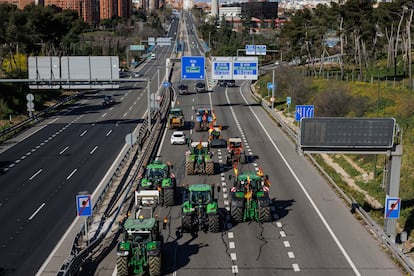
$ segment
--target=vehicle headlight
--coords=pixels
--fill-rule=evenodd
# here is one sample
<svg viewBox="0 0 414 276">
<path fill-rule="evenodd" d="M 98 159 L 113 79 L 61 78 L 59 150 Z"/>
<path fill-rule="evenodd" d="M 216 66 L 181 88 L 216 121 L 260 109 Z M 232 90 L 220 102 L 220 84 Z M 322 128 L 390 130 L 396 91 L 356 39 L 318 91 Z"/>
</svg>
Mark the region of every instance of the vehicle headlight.
<svg viewBox="0 0 414 276">
<path fill-rule="evenodd" d="M 128 256 L 129 255 L 129 251 L 118 251 L 117 254 L 119 256 Z"/>
</svg>

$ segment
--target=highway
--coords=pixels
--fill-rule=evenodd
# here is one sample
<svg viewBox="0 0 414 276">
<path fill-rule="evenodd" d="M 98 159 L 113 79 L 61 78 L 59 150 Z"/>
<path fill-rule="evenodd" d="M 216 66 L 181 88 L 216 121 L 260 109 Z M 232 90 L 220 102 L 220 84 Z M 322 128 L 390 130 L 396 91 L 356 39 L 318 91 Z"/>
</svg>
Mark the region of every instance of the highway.
<svg viewBox="0 0 414 276">
<path fill-rule="evenodd" d="M 0 218 L 3 224 L 0 230 L 0 275 L 34 275 L 70 225 L 76 216 L 76 194 L 85 191 L 91 193 L 95 190 L 125 143 L 125 136 L 139 126 L 146 114 L 147 104 L 146 82 L 134 82 L 121 85 L 121 89 L 88 92 L 80 97 L 72 105 L 68 106 L 57 115 L 41 122 L 9 143 L 13 147 L 4 147 L 0 155 Z M 151 79 L 151 91 L 156 91 L 158 83 L 158 68 L 164 68 L 166 55 L 172 50 L 164 47 L 157 50 L 158 59 L 145 62 L 144 68 L 140 72 L 147 78 Z M 116 105 L 106 106 L 102 104 L 104 95 L 112 95 L 116 101 Z M 165 70 L 160 70 L 160 79 L 163 81 Z"/>
<path fill-rule="evenodd" d="M 248 82 L 237 82 L 237 87 L 231 88 L 215 87 L 207 93 L 195 93 L 193 88 L 191 94 L 178 96 L 177 105 L 184 109 L 186 121 L 185 133 L 195 141 L 207 141 L 207 132 L 195 132 L 190 123 L 194 117 L 196 108 L 213 108 L 217 116 L 217 125 L 223 125 L 223 138 L 240 137 L 244 140 L 244 146 L 250 157 L 248 164 L 241 165 L 239 171 L 255 171 L 257 167 L 261 167 L 272 183 L 270 191 L 273 221 L 261 224 L 256 222 L 232 223 L 228 211 L 229 190 L 231 186 L 228 175 L 233 174 L 232 168 L 225 166 L 226 149 L 213 149 L 215 164 L 215 175 L 185 175 L 185 157 L 186 145 L 170 145 L 169 140 L 172 130 L 165 130 L 163 142 L 159 151 L 158 158 L 172 163 L 177 180 L 179 195 L 176 200 L 176 206 L 157 208 L 158 217 L 170 217 L 170 225 L 162 232 L 164 239 L 163 262 L 163 274 L 168 275 L 363 275 L 403 275 L 401 271 L 384 252 L 369 232 L 351 213 L 349 209 L 330 187 L 315 168 L 304 157 L 297 154 L 295 146 L 263 109 L 252 99 Z M 217 195 L 222 222 L 220 233 L 181 233 L 181 214 L 182 192 L 185 186 L 193 183 L 206 183 L 221 187 L 220 191 Z M 114 275 L 116 252 L 115 248 L 106 258 L 96 271 L 96 275 Z M 190 34 L 188 38 L 185 56 L 200 55 L 196 47 L 191 47 L 194 37 Z M 186 25 L 187 30 L 192 25 Z"/>
<path fill-rule="evenodd" d="M 168 228 L 162 231 L 164 242 L 162 269 L 165 275 L 331 275 L 403 275 L 364 227 L 351 213 L 349 209 L 308 161 L 296 153 L 295 146 L 263 109 L 252 99 L 247 82 L 238 82 L 235 88 L 215 87 L 207 93 L 195 93 L 195 82 L 188 81 L 191 94 L 178 96 L 176 105 L 184 109 L 187 124 L 183 131 L 195 141 L 207 141 L 207 132 L 194 132 L 191 125 L 197 107 L 213 108 L 217 116 L 217 124 L 223 125 L 223 138 L 241 136 L 250 161 L 240 166 L 240 171 L 255 171 L 257 166 L 261 167 L 272 183 L 270 190 L 273 221 L 261 224 L 254 222 L 232 223 L 227 210 L 230 184 L 227 176 L 233 173 L 231 168 L 225 166 L 225 148 L 213 149 L 215 164 L 215 175 L 186 175 L 184 171 L 186 145 L 169 145 L 169 140 L 172 130 L 165 130 L 158 158 L 172 163 L 180 194 L 176 199 L 176 206 L 156 208 L 160 218 L 167 216 L 171 219 Z M 41 265 L 76 216 L 75 197 L 79 191 L 93 191 L 125 143 L 125 135 L 133 130 L 145 116 L 146 106 L 146 94 L 142 89 L 144 84 L 140 82 L 137 87 L 87 94 L 57 116 L 44 121 L 31 131 L 38 131 L 0 154 L 0 218 L 4 222 L 0 232 L 0 276 L 4 270 L 6 275 L 33 275 Z M 205 183 L 220 186 L 220 192 L 216 192 L 222 222 L 220 233 L 181 234 L 181 197 L 184 186 L 194 183 Z M 157 59 L 146 63 L 145 75 L 153 80 L 157 80 L 157 68 L 162 65 L 172 47 L 164 47 L 156 49 Z M 184 27 L 186 46 L 185 55 L 200 55 L 198 43 L 195 39 L 191 20 L 187 13 Z M 116 248 L 96 269 L 95 275 L 114 275 L 115 268 Z M 114 95 L 118 103 L 112 107 L 101 107 L 103 94 Z M 179 83 L 179 72 L 175 72 L 174 78 Z"/>
</svg>

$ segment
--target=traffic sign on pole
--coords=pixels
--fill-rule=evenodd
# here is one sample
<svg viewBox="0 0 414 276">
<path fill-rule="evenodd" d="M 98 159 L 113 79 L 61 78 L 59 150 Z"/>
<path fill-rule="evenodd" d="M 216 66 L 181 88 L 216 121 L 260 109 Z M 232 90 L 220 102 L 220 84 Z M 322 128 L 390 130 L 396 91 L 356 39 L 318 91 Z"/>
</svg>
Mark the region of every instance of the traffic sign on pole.
<svg viewBox="0 0 414 276">
<path fill-rule="evenodd" d="M 255 55 L 256 53 L 255 45 L 245 45 L 245 51 L 246 55 Z"/>
<path fill-rule="evenodd" d="M 398 219 L 400 214 L 401 201 L 400 198 L 393 197 L 389 197 L 387 196 L 386 198 L 385 211 L 384 213 L 385 219 Z"/>
<path fill-rule="evenodd" d="M 181 59 L 181 66 L 182 64 L 181 73 L 181 79 L 184 80 L 204 80 L 205 78 L 205 57 L 203 56 L 183 56 Z"/>
<path fill-rule="evenodd" d="M 77 211 L 77 215 L 80 216 L 84 216 L 84 217 L 93 215 L 92 214 L 92 208 L 91 195 L 77 195 L 76 197 Z"/>
<path fill-rule="evenodd" d="M 295 119 L 298 123 L 301 119 L 301 118 L 308 117 L 314 117 L 314 105 L 297 105 L 296 108 Z"/>
</svg>

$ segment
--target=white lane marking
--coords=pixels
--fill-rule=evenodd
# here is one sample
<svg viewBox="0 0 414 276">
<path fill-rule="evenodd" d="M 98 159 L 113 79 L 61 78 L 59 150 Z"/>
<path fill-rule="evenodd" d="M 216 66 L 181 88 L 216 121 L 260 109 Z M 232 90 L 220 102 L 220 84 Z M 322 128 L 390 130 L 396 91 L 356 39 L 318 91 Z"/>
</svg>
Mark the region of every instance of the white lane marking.
<svg viewBox="0 0 414 276">
<path fill-rule="evenodd" d="M 281 237 L 283 238 L 286 237 L 286 233 L 283 231 L 281 231 L 279 232 Z"/>
<path fill-rule="evenodd" d="M 288 252 L 288 257 L 291 259 L 295 258 L 295 256 L 293 252 Z"/>
<path fill-rule="evenodd" d="M 232 273 L 234 274 L 238 273 L 238 266 L 237 265 L 233 265 L 232 268 Z"/>
<path fill-rule="evenodd" d="M 87 132 L 87 130 L 84 130 L 80 135 L 80 137 L 83 137 Z"/>
<path fill-rule="evenodd" d="M 106 135 L 107 136 L 109 136 L 112 132 L 112 130 L 109 130 Z"/>
<path fill-rule="evenodd" d="M 28 179 L 31 181 L 32 180 L 38 175 L 42 172 L 42 169 L 40 169 Z"/>
<path fill-rule="evenodd" d="M 67 145 L 63 150 L 59 152 L 59 155 L 63 154 L 69 147 Z"/>
<path fill-rule="evenodd" d="M 133 106 L 130 106 L 129 109 L 129 111 L 132 110 Z"/>
<path fill-rule="evenodd" d="M 18 159 L 13 163 L 17 164 L 21 162 L 21 161 L 22 160 Z"/>
<path fill-rule="evenodd" d="M 305 188 L 303 184 L 283 155 L 280 150 L 272 139 L 270 135 L 256 114 L 251 106 L 248 106 L 251 112 L 256 119 L 259 124 L 273 146 L 277 152 L 302 190 L 313 208 L 326 228 L 336 244 L 353 270 L 356 275 L 361 276 L 359 271 L 354 263 L 346 251 L 343 246 L 326 220 Z M 240 93 L 247 105 L 248 102 L 244 95 L 242 94 L 240 88 Z M 230 102 L 228 98 L 227 91 L 226 92 L 226 98 L 228 102 Z M 232 106 L 229 107 L 232 108 Z"/>
<path fill-rule="evenodd" d="M 37 214 L 45 205 L 45 203 L 44 203 L 42 204 L 38 207 L 38 208 L 28 219 L 30 222 Z"/>
<path fill-rule="evenodd" d="M 300 270 L 300 269 L 298 264 L 292 264 L 292 266 L 295 272 L 299 272 Z"/>
<path fill-rule="evenodd" d="M 236 253 L 231 253 L 230 256 L 231 256 L 231 260 L 235 261 L 236 259 L 237 261 L 237 257 Z"/>
<path fill-rule="evenodd" d="M 101 117 L 105 117 L 107 114 L 107 113 L 105 113 L 101 115 L 103 116 Z"/>
<path fill-rule="evenodd" d="M 99 146 L 95 146 L 90 152 L 90 154 L 93 154 L 96 150 L 98 147 Z"/>
<path fill-rule="evenodd" d="M 233 232 L 228 232 L 228 238 L 230 239 L 234 238 L 234 236 Z"/>
<path fill-rule="evenodd" d="M 123 117 L 126 117 L 127 116 L 127 112 L 123 114 Z"/>
<path fill-rule="evenodd" d="M 77 171 L 77 169 L 75 169 L 67 176 L 66 180 L 69 180 Z"/>
<path fill-rule="evenodd" d="M 290 245 L 289 241 L 284 241 L 283 243 L 286 248 L 289 248 L 290 246 Z"/>
<path fill-rule="evenodd" d="M 277 227 L 281 228 L 282 227 L 282 223 L 280 222 L 276 222 Z"/>
<path fill-rule="evenodd" d="M 230 249 L 234 249 L 235 247 L 235 243 L 233 242 L 229 242 L 229 247 Z"/>
</svg>

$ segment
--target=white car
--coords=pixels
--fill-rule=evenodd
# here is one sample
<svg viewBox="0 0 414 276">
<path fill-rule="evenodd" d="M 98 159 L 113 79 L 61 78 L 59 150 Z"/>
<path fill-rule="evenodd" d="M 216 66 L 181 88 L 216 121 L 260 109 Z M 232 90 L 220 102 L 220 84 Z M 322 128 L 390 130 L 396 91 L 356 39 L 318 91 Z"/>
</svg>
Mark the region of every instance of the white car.
<svg viewBox="0 0 414 276">
<path fill-rule="evenodd" d="M 180 144 L 185 144 L 186 142 L 186 138 L 183 132 L 181 131 L 174 131 L 171 137 L 171 145 Z"/>
</svg>

